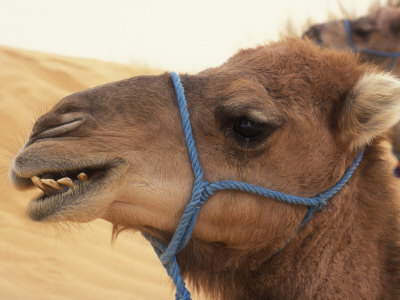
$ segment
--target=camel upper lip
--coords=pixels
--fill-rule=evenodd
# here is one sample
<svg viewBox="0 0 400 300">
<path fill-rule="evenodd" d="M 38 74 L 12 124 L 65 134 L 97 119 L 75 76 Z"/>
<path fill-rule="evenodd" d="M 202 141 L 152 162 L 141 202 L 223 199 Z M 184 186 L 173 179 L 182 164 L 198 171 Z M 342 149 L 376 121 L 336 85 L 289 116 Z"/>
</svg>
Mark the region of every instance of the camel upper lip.
<svg viewBox="0 0 400 300">
<path fill-rule="evenodd" d="M 22 190 L 32 188 L 34 185 L 31 178 L 35 176 L 41 178 L 58 180 L 64 177 L 76 178 L 77 175 L 83 172 L 90 176 L 97 172 L 98 175 L 100 171 L 104 173 L 113 169 L 126 164 L 125 160 L 121 158 L 117 158 L 113 159 L 100 161 L 88 161 L 74 165 L 65 165 L 61 162 L 52 168 L 48 168 L 44 169 L 39 166 L 35 168 L 23 169 L 19 169 L 14 166 L 11 168 L 10 175 L 11 182 L 19 189 Z"/>
</svg>

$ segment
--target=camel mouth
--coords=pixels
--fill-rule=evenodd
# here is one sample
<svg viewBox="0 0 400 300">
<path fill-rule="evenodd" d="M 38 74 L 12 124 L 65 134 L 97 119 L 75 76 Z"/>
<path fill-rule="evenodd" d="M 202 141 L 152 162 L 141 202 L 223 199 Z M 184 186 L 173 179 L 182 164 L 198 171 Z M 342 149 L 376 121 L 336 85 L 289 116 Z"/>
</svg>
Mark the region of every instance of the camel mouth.
<svg viewBox="0 0 400 300">
<path fill-rule="evenodd" d="M 42 193 L 32 200 L 28 207 L 28 214 L 31 219 L 35 221 L 41 221 L 53 216 L 57 218 L 57 216 L 68 214 L 68 211 L 84 204 L 86 199 L 98 193 L 114 182 L 120 173 L 120 169 L 126 162 L 118 160 L 104 164 L 85 167 L 83 168 L 73 168 L 40 173 L 31 177 L 32 182 Z"/>
</svg>

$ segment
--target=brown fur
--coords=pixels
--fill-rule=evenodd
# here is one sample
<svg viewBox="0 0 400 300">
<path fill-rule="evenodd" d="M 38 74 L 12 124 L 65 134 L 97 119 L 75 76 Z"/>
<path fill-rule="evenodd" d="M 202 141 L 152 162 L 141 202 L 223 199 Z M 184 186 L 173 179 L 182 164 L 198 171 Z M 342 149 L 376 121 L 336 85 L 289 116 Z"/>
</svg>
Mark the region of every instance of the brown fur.
<svg viewBox="0 0 400 300">
<path fill-rule="evenodd" d="M 341 177 L 360 149 L 366 147 L 365 157 L 349 182 L 293 239 L 283 250 L 271 257 L 272 253 L 294 234 L 306 212 L 306 207 L 291 205 L 242 192 L 226 191 L 215 193 L 201 209 L 192 238 L 182 252 L 177 255 L 184 277 L 210 297 L 225 299 L 396 299 L 400 294 L 400 256 L 399 193 L 397 179 L 393 177 L 385 131 L 400 119 L 396 98 L 400 97 L 400 81 L 367 65 L 360 64 L 352 55 L 319 48 L 303 41 L 290 39 L 265 46 L 241 51 L 221 66 L 193 75 L 182 75 L 195 139 L 207 181 L 228 179 L 244 181 L 294 195 L 310 197 L 328 189 Z M 114 237 L 125 228 L 144 231 L 168 243 L 191 192 L 193 177 L 182 132 L 175 94 L 169 74 L 158 76 L 137 77 L 109 84 L 68 96 L 35 123 L 30 140 L 15 159 L 11 171 L 11 179 L 20 188 L 31 188 L 30 177 L 37 174 L 50 174 L 64 170 L 79 170 L 95 165 L 107 165 L 113 175 L 95 189 L 81 188 L 84 192 L 72 200 L 60 195 L 56 200 L 32 201 L 28 213 L 37 221 L 88 221 L 101 217 L 114 224 Z M 263 124 L 269 135 L 256 142 L 244 143 L 233 133 L 233 125 L 244 117 Z M 79 126 L 67 131 L 59 124 L 78 117 L 84 121 Z"/>
</svg>

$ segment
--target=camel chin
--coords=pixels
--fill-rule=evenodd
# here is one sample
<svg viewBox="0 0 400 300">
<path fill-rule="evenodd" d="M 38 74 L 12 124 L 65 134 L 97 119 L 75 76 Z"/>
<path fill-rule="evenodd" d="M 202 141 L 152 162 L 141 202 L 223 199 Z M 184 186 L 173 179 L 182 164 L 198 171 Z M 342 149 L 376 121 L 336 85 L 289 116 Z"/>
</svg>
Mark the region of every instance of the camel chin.
<svg viewBox="0 0 400 300">
<path fill-rule="evenodd" d="M 15 159 L 10 174 L 11 181 L 21 190 L 36 187 L 42 192 L 31 200 L 27 208 L 27 212 L 30 218 L 35 221 L 62 221 L 87 222 L 102 217 L 109 204 L 111 204 L 115 196 L 115 187 L 119 182 L 127 166 L 127 162 L 120 158 L 111 159 L 107 161 L 95 161 L 83 163 L 78 163 L 74 166 L 67 164 L 63 165 L 63 162 L 55 163 L 53 168 L 48 168 L 44 169 L 38 166 L 29 166 L 28 170 L 23 164 L 23 159 Z"/>
</svg>

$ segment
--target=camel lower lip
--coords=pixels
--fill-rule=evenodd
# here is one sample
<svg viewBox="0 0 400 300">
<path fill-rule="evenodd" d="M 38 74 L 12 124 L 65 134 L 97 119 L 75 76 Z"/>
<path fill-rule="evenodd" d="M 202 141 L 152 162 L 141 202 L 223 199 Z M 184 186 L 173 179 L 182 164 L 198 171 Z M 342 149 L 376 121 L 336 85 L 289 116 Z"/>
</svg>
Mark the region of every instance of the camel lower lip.
<svg viewBox="0 0 400 300">
<path fill-rule="evenodd" d="M 48 195 L 43 193 L 38 197 L 32 200 L 28 207 L 28 214 L 31 219 L 37 221 L 41 221 L 53 215 L 65 212 L 70 207 L 85 201 L 88 196 L 100 190 L 104 183 L 107 179 L 107 175 L 103 176 L 103 177 L 96 179 L 74 184 L 74 186 L 54 194 Z"/>
<path fill-rule="evenodd" d="M 126 164 L 124 160 L 119 160 L 100 166 L 90 167 L 85 170 L 89 175 L 87 179 L 84 179 L 75 177 L 73 180 L 73 185 L 69 187 L 65 187 L 61 190 L 52 192 L 51 194 L 41 193 L 41 195 L 35 198 L 29 203 L 27 212 L 30 218 L 35 221 L 39 221 L 50 220 L 69 213 L 69 211 L 74 210 L 83 205 L 91 198 L 105 189 L 118 178 L 121 171 L 122 166 Z M 78 171 L 74 170 L 67 172 L 64 171 L 60 172 L 46 173 L 41 176 L 46 177 L 55 177 L 59 174 L 76 173 L 80 175 Z"/>
</svg>

